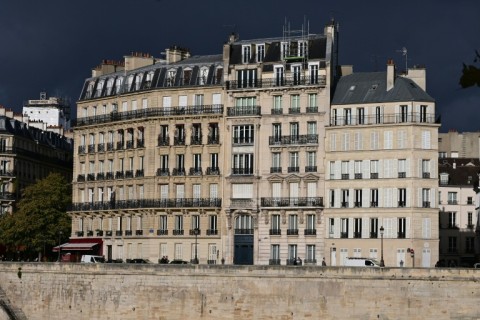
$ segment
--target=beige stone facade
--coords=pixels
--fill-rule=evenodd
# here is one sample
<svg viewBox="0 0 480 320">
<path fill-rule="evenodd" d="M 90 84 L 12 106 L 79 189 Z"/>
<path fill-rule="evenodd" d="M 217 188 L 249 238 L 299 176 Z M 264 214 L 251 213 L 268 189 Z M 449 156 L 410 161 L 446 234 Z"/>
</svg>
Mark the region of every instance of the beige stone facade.
<svg viewBox="0 0 480 320">
<path fill-rule="evenodd" d="M 435 123 L 435 103 L 415 82 L 407 77 L 395 77 L 393 63 L 389 62 L 386 73 L 353 74 L 341 79 L 331 106 L 330 124 L 326 131 L 326 172 L 325 247 L 330 265 L 343 265 L 347 256 L 369 257 L 381 260 L 383 252 L 384 263 L 389 266 L 405 266 L 428 267 L 434 266 L 438 259 L 438 207 L 436 198 L 438 193 L 437 168 L 437 131 L 439 125 Z"/>
<path fill-rule="evenodd" d="M 98 241 L 101 245 L 100 253 L 111 259 L 147 258 L 155 262 L 162 257 L 193 261 L 196 247 L 200 263 L 257 264 L 292 264 L 299 256 L 304 264 L 319 264 L 325 257 L 329 264 L 342 264 L 342 257 L 360 255 L 380 256 L 379 227 L 385 226 L 386 262 L 391 265 L 413 265 L 406 251 L 410 248 L 416 250 L 416 266 L 432 266 L 438 258 L 438 210 L 435 199 L 438 186 L 436 178 L 437 132 L 433 99 L 424 92 L 424 69 L 412 70 L 413 79 L 395 76 L 393 64 L 384 77 L 381 89 L 405 100 L 382 96 L 383 101 L 367 103 L 346 99 L 335 102 L 333 90 L 337 75 L 337 32 L 333 23 L 325 27 L 323 34 L 285 32 L 282 38 L 238 40 L 233 34 L 223 48 L 222 54 L 210 56 L 192 56 L 183 49 L 175 47 L 168 50 L 165 60 L 138 53 L 125 57 L 125 62 L 104 61 L 86 82 L 78 105 L 75 131 L 76 151 L 73 186 L 72 241 Z M 356 111 L 361 108 L 363 123 L 351 123 Z M 368 230 L 372 218 L 377 218 L 372 238 Z M 374 122 L 376 108 L 381 108 L 381 122 Z M 377 190 L 374 202 L 369 199 L 373 189 Z M 349 230 L 341 231 L 342 222 Z"/>
</svg>

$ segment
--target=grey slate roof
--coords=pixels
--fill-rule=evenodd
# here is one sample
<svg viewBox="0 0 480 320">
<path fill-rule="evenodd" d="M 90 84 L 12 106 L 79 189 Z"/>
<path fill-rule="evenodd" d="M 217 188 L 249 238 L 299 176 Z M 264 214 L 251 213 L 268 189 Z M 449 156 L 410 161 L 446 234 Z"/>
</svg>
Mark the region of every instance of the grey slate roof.
<svg viewBox="0 0 480 320">
<path fill-rule="evenodd" d="M 434 102 L 434 99 L 418 86 L 415 82 L 410 79 L 398 76 L 395 78 L 394 87 L 388 91 L 386 89 L 387 72 L 373 72 L 371 73 L 355 73 L 341 77 L 335 89 L 333 97 L 332 104 L 338 105 L 347 104 L 371 103 L 412 101 Z"/>
<path fill-rule="evenodd" d="M 478 187 L 479 178 L 480 170 L 480 163 L 479 159 L 467 158 L 439 158 L 438 170 L 439 178 L 442 173 L 448 173 L 449 177 L 447 186 L 472 186 L 472 188 Z M 453 164 L 453 163 L 455 163 L 455 169 Z M 441 187 L 445 185 L 440 184 Z"/>
</svg>

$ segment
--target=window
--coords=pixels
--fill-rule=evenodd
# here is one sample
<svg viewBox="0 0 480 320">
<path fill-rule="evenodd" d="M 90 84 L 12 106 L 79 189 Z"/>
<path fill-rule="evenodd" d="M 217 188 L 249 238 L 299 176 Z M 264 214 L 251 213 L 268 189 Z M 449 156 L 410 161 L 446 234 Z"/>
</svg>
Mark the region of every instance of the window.
<svg viewBox="0 0 480 320">
<path fill-rule="evenodd" d="M 371 189 L 370 192 L 370 196 L 371 202 L 370 206 L 373 207 L 378 207 L 378 198 L 379 200 L 378 193 L 378 189 Z"/>
<path fill-rule="evenodd" d="M 281 234 L 280 225 L 280 215 L 278 214 L 273 214 L 271 217 L 271 224 L 270 235 L 279 235 Z"/>
<path fill-rule="evenodd" d="M 256 57 L 257 62 L 263 62 L 265 55 L 265 45 L 263 44 L 257 44 L 256 47 Z"/>
<path fill-rule="evenodd" d="M 362 207 L 362 189 L 356 189 L 354 190 L 355 198 L 354 206 L 358 208 L 358 207 Z"/>
<path fill-rule="evenodd" d="M 383 122 L 383 118 L 382 111 L 381 107 L 377 107 L 379 106 L 375 107 L 375 123 L 378 124 L 382 123 Z"/>
<path fill-rule="evenodd" d="M 362 236 L 362 218 L 354 218 L 354 238 L 361 238 Z"/>
<path fill-rule="evenodd" d="M 348 180 L 349 178 L 349 161 L 342 161 L 341 164 L 341 176 L 342 180 Z"/>
<path fill-rule="evenodd" d="M 370 238 L 378 238 L 378 218 L 370 218 Z"/>
<path fill-rule="evenodd" d="M 357 179 L 362 179 L 362 161 L 355 161 L 354 164 L 354 178 Z"/>
<path fill-rule="evenodd" d="M 473 237 L 467 237 L 465 238 L 466 242 L 465 245 L 465 249 L 466 253 L 474 253 L 474 248 L 475 238 Z"/>
<path fill-rule="evenodd" d="M 209 228 L 207 231 L 207 235 L 216 235 L 218 234 L 217 223 L 217 215 L 209 215 L 208 218 L 209 224 Z"/>
<path fill-rule="evenodd" d="M 408 121 L 408 106 L 406 105 L 401 105 L 400 107 L 399 122 L 403 123 Z"/>
<path fill-rule="evenodd" d="M 349 190 L 347 189 L 343 189 L 341 190 L 342 194 L 342 198 L 341 207 L 344 208 L 348 208 L 349 206 Z"/>
<path fill-rule="evenodd" d="M 472 228 L 473 228 L 473 217 L 472 219 L 473 214 L 472 212 L 468 212 L 467 215 L 467 227 Z"/>
<path fill-rule="evenodd" d="M 236 144 L 253 144 L 254 142 L 254 126 L 252 125 L 239 125 L 233 127 L 233 143 Z"/>
<path fill-rule="evenodd" d="M 471 205 L 475 203 L 473 203 L 473 198 L 469 196 L 468 198 L 467 196 L 467 205 Z"/>
<path fill-rule="evenodd" d="M 406 207 L 406 198 L 407 200 L 406 192 L 406 188 L 399 188 L 398 191 L 398 207 Z"/>
<path fill-rule="evenodd" d="M 290 47 L 288 42 L 281 42 L 281 56 L 284 60 L 284 58 L 289 56 L 289 51 Z"/>
<path fill-rule="evenodd" d="M 251 49 L 250 45 L 243 45 L 242 48 L 242 62 L 245 64 L 249 63 L 251 55 Z"/>
<path fill-rule="evenodd" d="M 448 212 L 448 228 L 457 228 L 456 219 L 456 212 Z"/>
<path fill-rule="evenodd" d="M 371 160 L 370 163 L 370 178 L 373 179 L 377 179 L 379 178 L 378 174 L 379 166 L 379 161 L 377 160 Z"/>
<path fill-rule="evenodd" d="M 421 140 L 422 145 L 422 149 L 431 149 L 431 136 L 430 131 L 422 131 L 422 137 L 421 135 L 422 141 Z"/>
<path fill-rule="evenodd" d="M 310 79 L 309 77 L 310 83 L 311 84 L 318 84 L 319 81 L 318 72 L 319 67 L 318 64 L 310 64 L 309 67 L 309 73 Z"/>
<path fill-rule="evenodd" d="M 373 132 L 371 132 L 371 149 L 374 150 L 378 150 L 379 148 L 379 133 L 375 131 Z"/>
<path fill-rule="evenodd" d="M 424 188 L 422 190 L 422 207 L 425 208 L 430 208 L 430 189 Z"/>
<path fill-rule="evenodd" d="M 398 218 L 398 230 L 397 237 L 402 239 L 405 238 L 406 238 L 406 218 L 402 217 L 400 218 Z"/>
<path fill-rule="evenodd" d="M 299 172 L 299 153 L 297 152 L 290 152 L 289 155 L 289 165 L 288 172 Z"/>
<path fill-rule="evenodd" d="M 362 133 L 360 132 L 355 132 L 354 135 L 354 146 L 355 150 L 363 150 L 363 140 Z"/>
<path fill-rule="evenodd" d="M 282 114 L 282 96 L 280 95 L 276 95 L 274 96 L 273 97 L 273 113 L 276 114 Z"/>
<path fill-rule="evenodd" d="M 430 160 L 422 160 L 422 178 L 430 178 Z"/>
<path fill-rule="evenodd" d="M 314 214 L 308 214 L 307 217 L 306 222 L 306 226 L 305 235 L 312 235 L 316 234 L 316 229 L 315 225 L 316 217 Z"/>
<path fill-rule="evenodd" d="M 288 216 L 288 224 L 287 235 L 298 235 L 298 215 L 294 214 L 292 214 Z"/>
<path fill-rule="evenodd" d="M 299 123 L 297 122 L 291 122 L 290 125 L 290 138 L 292 141 L 290 142 L 294 142 L 298 141 L 299 137 Z"/>
<path fill-rule="evenodd" d="M 398 178 L 406 178 L 406 159 L 399 159 L 398 162 Z"/>
<path fill-rule="evenodd" d="M 299 41 L 298 44 L 298 52 L 297 52 L 299 57 L 304 57 L 308 56 L 307 52 L 308 48 L 308 42 L 306 41 Z"/>
<path fill-rule="evenodd" d="M 249 175 L 253 174 L 253 167 L 254 155 L 249 153 L 247 154 L 234 154 L 233 157 L 233 174 L 242 174 Z"/>
<path fill-rule="evenodd" d="M 270 259 L 269 264 L 272 265 L 280 265 L 280 245 L 278 244 L 273 244 L 271 245 L 270 254 Z"/>
<path fill-rule="evenodd" d="M 255 69 L 245 69 L 243 70 L 238 70 L 237 73 L 237 78 L 238 88 L 253 88 L 257 86 L 257 70 Z"/>
<path fill-rule="evenodd" d="M 298 256 L 297 253 L 297 245 L 293 244 L 289 244 L 291 245 L 288 245 L 288 264 L 293 264 L 293 262 L 296 258 Z"/>
<path fill-rule="evenodd" d="M 393 147 L 393 132 L 391 131 L 385 131 L 384 134 L 384 149 L 392 149 Z"/>
<path fill-rule="evenodd" d="M 297 94 L 295 94 L 290 96 L 290 113 L 299 113 L 300 111 L 300 96 Z"/>
<path fill-rule="evenodd" d="M 345 110 L 344 108 L 344 125 L 350 125 L 351 123 L 352 112 L 350 108 L 346 108 Z"/>
<path fill-rule="evenodd" d="M 284 70 L 283 66 L 281 67 L 277 66 L 274 68 L 275 74 L 275 85 L 278 86 L 283 86 L 284 84 Z"/>
<path fill-rule="evenodd" d="M 357 124 L 365 124 L 365 108 L 361 107 L 363 108 L 357 108 Z"/>
<path fill-rule="evenodd" d="M 306 244 L 306 250 L 305 263 L 316 263 L 315 250 L 315 245 Z"/>
<path fill-rule="evenodd" d="M 292 75 L 293 85 L 297 85 L 301 84 L 301 71 L 302 69 L 300 65 L 292 65 L 291 68 Z"/>
<path fill-rule="evenodd" d="M 328 224 L 329 232 L 329 237 L 333 237 L 334 236 L 335 228 L 335 219 L 333 218 L 329 218 L 329 226 Z"/>
<path fill-rule="evenodd" d="M 272 153 L 272 164 L 271 173 L 277 172 L 281 172 L 281 153 Z"/>
<path fill-rule="evenodd" d="M 343 136 L 343 151 L 348 151 L 350 150 L 349 143 L 350 141 L 350 137 L 349 133 L 344 133 Z"/>
<path fill-rule="evenodd" d="M 448 192 L 448 204 L 455 205 L 457 204 L 457 192 Z"/>
<path fill-rule="evenodd" d="M 317 94 L 315 93 L 310 93 L 312 94 L 308 94 L 308 98 L 307 113 L 308 111 L 312 112 L 316 112 L 318 107 L 317 104 Z"/>
<path fill-rule="evenodd" d="M 181 215 L 175 215 L 175 223 L 173 233 L 175 235 L 183 235 L 184 231 L 183 230 L 183 216 Z"/>
<path fill-rule="evenodd" d="M 349 222 L 348 218 L 341 218 L 340 221 L 340 237 L 343 238 L 348 238 L 348 230 Z"/>
<path fill-rule="evenodd" d="M 427 122 L 427 106 L 425 105 L 421 105 L 420 108 L 420 122 L 425 123 L 423 122 Z"/>
<path fill-rule="evenodd" d="M 333 208 L 335 207 L 335 190 L 331 189 L 333 190 L 330 190 L 330 207 Z"/>
<path fill-rule="evenodd" d="M 457 237 L 448 237 L 448 253 L 456 253 L 457 251 Z"/>
<path fill-rule="evenodd" d="M 305 171 L 308 172 L 315 172 L 317 171 L 316 164 L 316 152 L 314 151 L 308 151 L 307 154 L 307 166 Z"/>
<path fill-rule="evenodd" d="M 235 221 L 235 233 L 238 234 L 248 234 L 253 233 L 253 226 L 252 217 L 248 215 L 243 214 L 238 216 Z"/>
</svg>

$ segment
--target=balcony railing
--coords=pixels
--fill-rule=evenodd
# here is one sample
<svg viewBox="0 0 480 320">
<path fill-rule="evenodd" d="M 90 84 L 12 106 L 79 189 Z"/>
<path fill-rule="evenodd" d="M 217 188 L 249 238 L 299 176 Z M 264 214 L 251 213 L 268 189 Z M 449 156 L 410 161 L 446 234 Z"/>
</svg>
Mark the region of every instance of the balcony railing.
<svg viewBox="0 0 480 320">
<path fill-rule="evenodd" d="M 323 197 L 315 197 L 293 198 L 288 197 L 284 198 L 280 197 L 276 198 L 271 197 L 269 198 L 261 198 L 261 206 L 264 207 L 323 207 Z"/>
<path fill-rule="evenodd" d="M 212 236 L 213 235 L 218 235 L 218 230 L 216 229 L 207 229 L 206 231 L 206 235 Z"/>
<path fill-rule="evenodd" d="M 270 235 L 281 235 L 281 229 L 270 229 L 269 232 Z"/>
<path fill-rule="evenodd" d="M 105 176 L 106 181 L 107 180 L 111 180 L 114 179 L 114 173 L 112 172 L 107 172 Z"/>
<path fill-rule="evenodd" d="M 104 143 L 101 143 L 97 144 L 97 151 L 100 152 L 104 152 L 105 150 L 105 145 Z"/>
<path fill-rule="evenodd" d="M 398 178 L 406 178 L 406 172 L 398 172 Z"/>
<path fill-rule="evenodd" d="M 391 113 L 391 114 L 360 116 L 338 117 L 332 116 L 330 120 L 330 126 L 337 126 L 360 125 L 385 124 L 408 123 L 435 123 L 436 119 L 434 114 L 411 113 L 407 115 L 399 113 Z"/>
<path fill-rule="evenodd" d="M 295 145 L 314 144 L 318 144 L 318 135 L 316 134 L 308 134 L 306 135 L 299 135 L 277 136 L 270 136 L 269 139 L 269 145 Z"/>
<path fill-rule="evenodd" d="M 398 232 L 397 233 L 397 238 L 402 239 L 406 238 L 406 233 L 404 231 L 400 231 Z"/>
<path fill-rule="evenodd" d="M 86 149 L 85 145 L 81 145 L 79 146 L 78 147 L 78 154 L 85 154 L 86 150 Z"/>
<path fill-rule="evenodd" d="M 173 231 L 173 235 L 175 236 L 184 235 L 184 230 L 182 229 L 183 230 L 178 229 L 174 229 Z"/>
<path fill-rule="evenodd" d="M 85 175 L 83 174 L 79 174 L 77 177 L 77 182 L 84 182 L 85 180 Z"/>
<path fill-rule="evenodd" d="M 398 201 L 398 207 L 405 207 L 406 205 L 406 201 Z"/>
<path fill-rule="evenodd" d="M 426 179 L 430 178 L 430 173 L 428 172 L 423 172 L 422 174 L 422 178 L 426 178 Z"/>
<path fill-rule="evenodd" d="M 315 229 L 304 229 L 304 235 L 316 235 L 317 233 L 316 231 L 318 230 Z"/>
<path fill-rule="evenodd" d="M 305 172 L 317 172 L 317 166 L 306 166 L 305 168 Z"/>
<path fill-rule="evenodd" d="M 158 236 L 163 235 L 168 235 L 168 230 L 166 229 L 157 229 L 157 234 Z"/>
<path fill-rule="evenodd" d="M 125 230 L 125 236 L 132 236 L 132 230 Z"/>
<path fill-rule="evenodd" d="M 158 139 L 158 146 L 168 146 L 170 142 L 169 141 L 169 137 L 165 137 L 159 136 Z"/>
<path fill-rule="evenodd" d="M 123 179 L 124 177 L 124 172 L 122 171 L 117 171 L 115 174 L 115 178 L 118 179 Z"/>
<path fill-rule="evenodd" d="M 209 136 L 207 140 L 207 143 L 210 144 L 219 144 L 219 136 L 217 135 L 215 136 Z"/>
<path fill-rule="evenodd" d="M 376 201 L 372 201 L 374 202 L 370 202 L 370 207 L 378 207 L 378 202 Z"/>
<path fill-rule="evenodd" d="M 377 232 L 370 232 L 370 238 L 378 238 L 378 236 Z"/>
<path fill-rule="evenodd" d="M 196 229 L 190 229 L 189 231 L 189 235 L 194 236 L 196 231 Z M 198 235 L 199 235 L 201 234 L 201 230 L 197 228 L 198 232 L 197 236 Z"/>
<path fill-rule="evenodd" d="M 294 172 L 298 172 L 300 171 L 298 166 L 294 167 L 287 167 L 287 172 L 290 173 Z"/>
<path fill-rule="evenodd" d="M 73 203 L 70 211 L 94 211 L 101 210 L 124 209 L 160 208 L 177 208 L 214 207 L 220 207 L 222 202 L 220 198 L 185 198 L 181 199 L 149 199 L 129 200 L 107 201 L 99 202 Z"/>
<path fill-rule="evenodd" d="M 83 237 L 84 236 L 84 232 L 82 231 L 77 231 L 76 234 L 77 237 Z"/>
<path fill-rule="evenodd" d="M 340 232 L 340 238 L 348 238 L 348 232 Z"/>
<path fill-rule="evenodd" d="M 270 169 L 270 173 L 281 173 L 282 171 L 282 167 L 271 167 Z"/>
<path fill-rule="evenodd" d="M 370 173 L 370 179 L 378 179 L 378 173 Z"/>
<path fill-rule="evenodd" d="M 127 141 L 126 142 L 126 149 L 133 149 L 134 147 L 134 142 L 133 140 L 129 140 Z"/>
<path fill-rule="evenodd" d="M 144 170 L 142 169 L 137 169 L 135 173 L 135 177 L 144 177 Z"/>
<path fill-rule="evenodd" d="M 283 114 L 283 109 L 281 108 L 272 108 L 271 110 L 271 114 L 274 115 L 279 115 Z"/>
<path fill-rule="evenodd" d="M 124 148 L 124 143 L 123 141 L 119 141 L 118 143 L 117 141 L 116 149 L 119 150 L 123 150 Z"/>
<path fill-rule="evenodd" d="M 361 232 L 357 232 L 359 231 L 355 232 L 354 231 L 353 236 L 355 238 L 361 238 L 362 236 Z"/>
<path fill-rule="evenodd" d="M 133 178 L 134 176 L 134 171 L 132 170 L 126 170 L 124 173 L 125 178 Z"/>
<path fill-rule="evenodd" d="M 169 174 L 169 169 L 167 168 L 158 168 L 156 174 L 158 176 L 169 176 L 170 172 Z"/>
<path fill-rule="evenodd" d="M 300 112 L 300 108 L 289 108 L 288 111 L 289 114 L 299 114 Z"/>
<path fill-rule="evenodd" d="M 362 179 L 362 173 L 355 173 L 354 175 L 354 179 Z"/>
<path fill-rule="evenodd" d="M 227 110 L 227 116 L 257 116 L 261 115 L 261 107 L 259 106 L 249 106 L 245 107 L 228 107 Z"/>
<path fill-rule="evenodd" d="M 235 234 L 241 234 L 243 235 L 248 234 L 253 234 L 253 229 L 234 229 Z"/>
<path fill-rule="evenodd" d="M 250 168 L 232 168 L 232 174 L 235 175 L 253 175 L 253 167 L 248 167 Z"/>
<path fill-rule="evenodd" d="M 261 79 L 257 79 L 250 81 L 238 81 L 236 80 L 228 81 L 226 85 L 228 90 L 239 90 L 253 88 L 265 88 L 285 86 L 322 86 L 322 87 L 326 85 L 326 77 L 324 76 L 313 77 L 307 76 L 288 76 L 284 75 L 286 76 L 275 78 Z"/>
<path fill-rule="evenodd" d="M 95 179 L 95 175 L 93 174 L 87 174 L 87 181 L 94 181 Z"/>
<path fill-rule="evenodd" d="M 430 202 L 428 201 L 423 201 L 422 203 L 422 207 L 425 208 L 430 208 Z"/>
<path fill-rule="evenodd" d="M 185 137 L 183 136 L 181 137 L 175 137 L 174 140 L 174 145 L 177 146 L 184 146 L 186 143 Z"/>
<path fill-rule="evenodd" d="M 220 172 L 219 167 L 207 167 L 206 171 L 206 175 L 220 175 Z"/>
<path fill-rule="evenodd" d="M 448 200 L 447 204 L 448 203 L 450 205 L 457 205 L 458 204 L 457 200 Z"/>
<path fill-rule="evenodd" d="M 342 173 L 341 175 L 341 179 L 344 180 L 349 180 L 349 174 L 347 173 Z"/>
<path fill-rule="evenodd" d="M 192 136 L 190 140 L 190 144 L 193 145 L 202 145 L 202 135 L 198 135 L 200 136 Z"/>
<path fill-rule="evenodd" d="M 95 146 L 94 144 L 90 144 L 89 146 L 88 144 L 88 153 L 94 153 L 95 151 Z"/>
<path fill-rule="evenodd" d="M 172 176 L 185 176 L 185 168 L 174 168 L 172 171 Z"/>
<path fill-rule="evenodd" d="M 151 118 L 160 117 L 168 117 L 190 115 L 205 115 L 216 114 L 220 115 L 223 114 L 223 105 L 214 105 L 192 106 L 187 107 L 151 108 L 141 109 L 124 112 L 112 112 L 108 114 L 79 118 L 76 121 L 76 127 L 120 121 Z"/>
<path fill-rule="evenodd" d="M 192 176 L 199 176 L 203 175 L 203 171 L 201 167 L 193 167 L 189 169 L 189 175 Z"/>
<path fill-rule="evenodd" d="M 114 149 L 114 144 L 113 142 L 109 142 L 108 144 L 107 142 L 107 151 L 113 151 Z"/>
<path fill-rule="evenodd" d="M 269 259 L 269 265 L 281 265 L 281 259 Z"/>
<path fill-rule="evenodd" d="M 122 236 L 123 235 L 123 231 L 121 230 L 116 230 L 115 232 L 115 236 Z"/>
<path fill-rule="evenodd" d="M 145 147 L 145 143 L 144 139 L 137 139 L 137 148 L 143 148 Z"/>
<path fill-rule="evenodd" d="M 318 111 L 318 107 L 306 107 L 306 113 L 317 113 Z"/>
<path fill-rule="evenodd" d="M 140 236 L 144 235 L 143 234 L 143 230 L 136 230 L 135 233 L 135 235 Z"/>
</svg>

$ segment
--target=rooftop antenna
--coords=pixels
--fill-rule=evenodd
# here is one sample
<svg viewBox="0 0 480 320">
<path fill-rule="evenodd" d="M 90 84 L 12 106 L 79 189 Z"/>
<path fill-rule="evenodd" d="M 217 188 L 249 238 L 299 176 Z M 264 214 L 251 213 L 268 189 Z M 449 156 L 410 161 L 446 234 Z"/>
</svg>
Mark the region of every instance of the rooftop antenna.
<svg viewBox="0 0 480 320">
<path fill-rule="evenodd" d="M 408 71 L 408 52 L 406 47 L 402 47 L 402 49 L 400 50 L 396 50 L 397 52 L 401 52 L 403 57 L 404 55 L 405 57 L 405 75 Z"/>
</svg>

